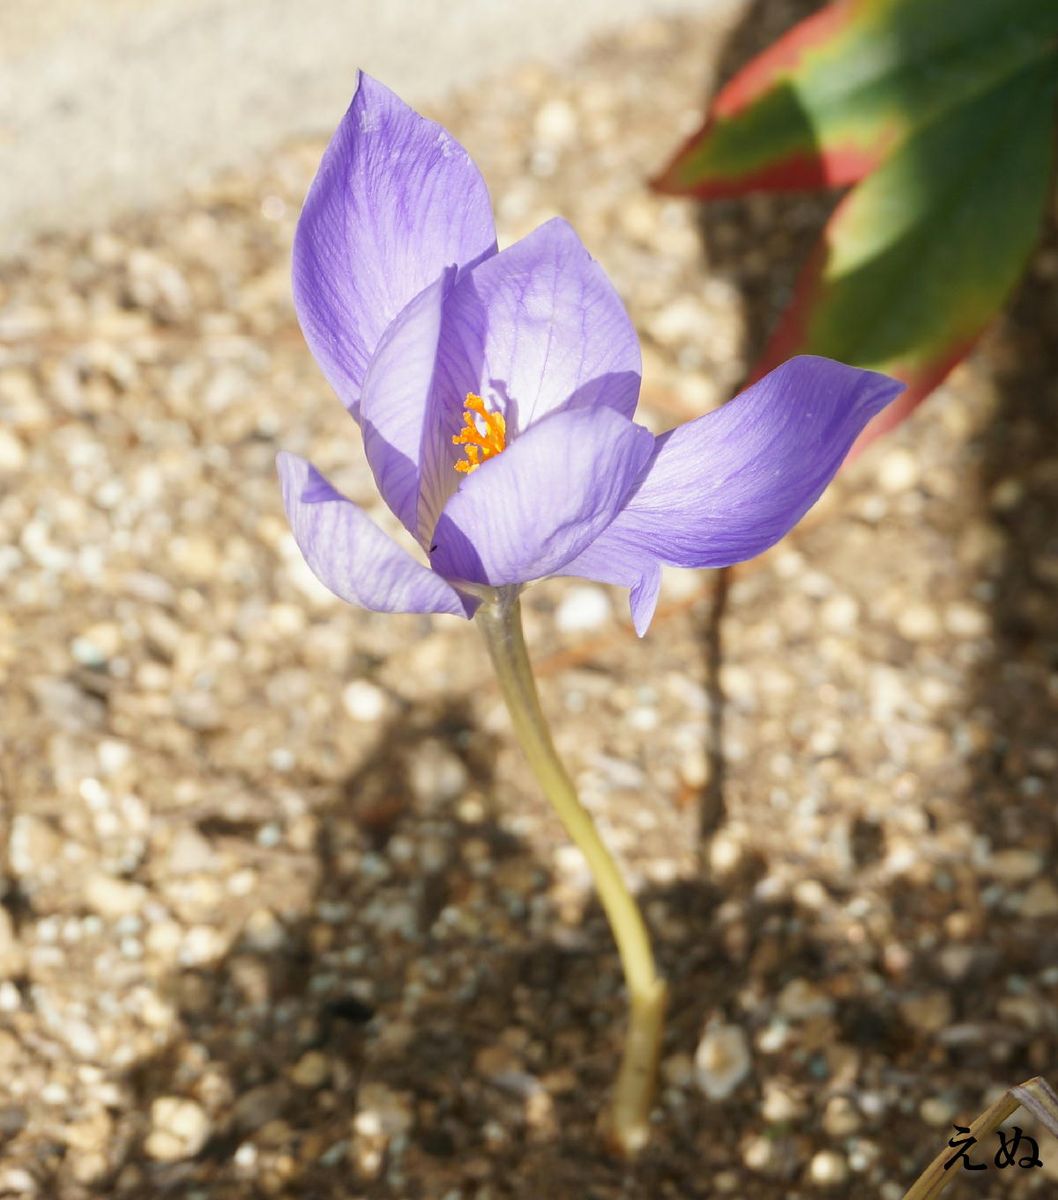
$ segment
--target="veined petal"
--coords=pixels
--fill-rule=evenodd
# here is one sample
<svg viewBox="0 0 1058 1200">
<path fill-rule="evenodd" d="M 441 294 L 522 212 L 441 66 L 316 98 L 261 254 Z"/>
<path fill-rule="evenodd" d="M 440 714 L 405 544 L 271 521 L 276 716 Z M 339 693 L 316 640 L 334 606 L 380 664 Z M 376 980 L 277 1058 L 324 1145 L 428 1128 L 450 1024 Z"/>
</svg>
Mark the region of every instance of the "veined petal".
<svg viewBox="0 0 1058 1200">
<path fill-rule="evenodd" d="M 461 277 L 448 302 L 446 340 L 462 343 L 462 363 L 473 373 L 458 385 L 492 400 L 505 414 L 509 430 L 516 434 L 551 412 L 566 405 L 604 405 L 632 418 L 640 387 L 641 357 L 637 335 L 613 286 L 566 221 L 555 218 Z"/>
<path fill-rule="evenodd" d="M 633 624 L 638 636 L 644 636 L 653 618 L 661 586 L 661 566 L 656 558 L 625 542 L 620 535 L 611 532 L 612 525 L 575 558 L 562 568 L 562 574 L 630 588 L 629 601 Z"/>
<path fill-rule="evenodd" d="M 360 390 L 368 362 L 387 324 L 448 266 L 468 267 L 495 252 L 495 232 L 488 193 L 479 171 L 464 149 L 439 125 L 418 115 L 379 82 L 361 72 L 353 101 L 330 143 L 306 200 L 295 235 L 293 257 L 294 299 L 300 323 L 311 350 L 344 404 L 358 418 Z"/>
<path fill-rule="evenodd" d="M 800 356 L 783 364 L 722 407 L 659 437 L 655 456 L 638 491 L 607 532 L 625 546 L 656 555 L 665 563 L 687 567 L 720 567 L 755 556 L 782 538 L 820 497 L 864 425 L 902 390 L 904 385 L 883 375 L 812 356 Z"/>
<path fill-rule="evenodd" d="M 648 431 L 608 408 L 563 410 L 535 423 L 503 452 L 472 471 L 448 502 L 434 532 L 430 558 L 435 569 L 450 580 L 498 586 L 525 582 L 559 572 L 609 525 L 642 475 L 651 455 L 655 438 Z"/>
<path fill-rule="evenodd" d="M 338 492 L 308 461 L 284 452 L 276 456 L 284 504 L 296 542 L 314 574 L 332 592 L 345 601 L 379 612 L 447 613 L 464 617 L 470 614 L 460 595 L 441 577 L 418 562 L 386 535 L 360 508 Z"/>
<path fill-rule="evenodd" d="M 443 389 L 434 386 L 445 299 L 454 280 L 455 271 L 451 268 L 414 298 L 386 329 L 365 374 L 361 403 L 361 415 L 365 452 L 383 498 L 413 536 L 421 540 L 424 536 L 419 516 L 421 476 L 425 441 L 438 434 L 438 422 L 432 418 L 432 403 Z M 453 458 L 450 440 L 448 458 Z M 448 475 L 456 475 L 449 464 Z M 433 453 L 424 456 L 432 463 Z"/>
</svg>

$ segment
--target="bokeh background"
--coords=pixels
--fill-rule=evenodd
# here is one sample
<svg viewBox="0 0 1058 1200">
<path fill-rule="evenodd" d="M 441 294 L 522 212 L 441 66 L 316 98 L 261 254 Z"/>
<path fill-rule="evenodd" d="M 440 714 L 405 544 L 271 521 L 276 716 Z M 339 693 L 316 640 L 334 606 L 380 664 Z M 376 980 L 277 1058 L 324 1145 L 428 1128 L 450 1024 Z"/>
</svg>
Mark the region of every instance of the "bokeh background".
<svg viewBox="0 0 1058 1200">
<path fill-rule="evenodd" d="M 774 552 L 730 574 L 669 572 L 651 634 L 635 639 L 620 592 L 558 579 L 527 592 L 527 626 L 547 709 L 584 798 L 639 890 L 673 994 L 655 1143 L 633 1168 L 606 1159 L 593 1133 L 616 1063 L 624 1016 L 618 961 L 584 869 L 525 774 L 473 627 L 449 618 L 382 617 L 345 608 L 314 583 L 285 528 L 272 466 L 279 447 L 306 454 L 385 524 L 352 424 L 307 354 L 289 300 L 289 247 L 300 203 L 360 63 L 448 125 L 485 171 L 505 243 L 556 213 L 569 218 L 620 289 L 644 342 L 643 421 L 660 430 L 725 401 L 736 389 L 833 201 L 815 196 L 695 205 L 651 195 L 643 182 L 697 121 L 714 84 L 814 5 L 803 3 L 329 3 L 9 0 L 0 6 L 0 945 L 0 1195 L 72 1200 L 106 1197 L 436 1198 L 900 1196 L 936 1150 L 997 1093 L 1033 1074 L 1058 1075 L 1058 887 L 1055 880 L 1058 663 L 1058 253 L 1053 221 L 1018 296 L 979 349 L 908 423 L 847 470 L 804 525 Z M 1040 1136 L 1043 1171 L 985 1171 L 955 1181 L 952 1196 L 1048 1195 L 1058 1177 L 1058 1146 Z"/>
</svg>

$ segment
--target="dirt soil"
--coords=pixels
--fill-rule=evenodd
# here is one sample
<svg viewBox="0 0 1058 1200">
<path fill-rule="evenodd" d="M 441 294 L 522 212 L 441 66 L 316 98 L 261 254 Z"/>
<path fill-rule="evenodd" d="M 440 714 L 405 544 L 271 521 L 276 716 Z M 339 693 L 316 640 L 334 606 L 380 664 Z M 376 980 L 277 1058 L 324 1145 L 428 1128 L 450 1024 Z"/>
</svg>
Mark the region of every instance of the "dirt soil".
<svg viewBox="0 0 1058 1200">
<path fill-rule="evenodd" d="M 1058 746 L 1058 240 L 1051 231 L 1016 299 L 976 353 L 906 426 L 847 470 L 806 524 L 768 556 L 730 575 L 670 572 L 652 631 L 636 640 L 620 592 L 557 579 L 526 592 L 528 635 L 558 739 L 588 804 L 638 889 L 673 993 L 653 1143 L 632 1167 L 608 1159 L 594 1134 L 620 1049 L 624 1005 L 617 957 L 582 866 L 526 775 L 472 624 L 356 612 L 325 595 L 301 563 L 282 516 L 272 462 L 278 447 L 306 454 L 384 521 L 353 427 L 305 350 L 291 308 L 288 258 L 298 207 L 323 147 L 290 145 L 249 171 L 85 238 L 50 237 L 0 270 L 0 662 L 4 856 L 0 932 L 0 1196 L 453 1200 L 866 1196 L 897 1200 L 933 1154 L 998 1092 L 1038 1072 L 1058 1083 Z M 702 21 L 651 22 L 596 46 L 559 76 L 543 65 L 499 78 L 436 111 L 484 168 L 506 242 L 558 212 L 571 220 L 614 279 L 644 339 L 643 419 L 659 430 L 722 402 L 735 388 L 831 203 L 814 197 L 695 206 L 649 195 L 642 182 L 695 122 L 715 76 L 790 20 L 793 8 L 772 3 L 734 32 Z M 989 1145 L 949 1194 L 979 1198 L 1054 1194 L 1058 1145 L 1040 1137 L 1044 1170 L 997 1169 Z"/>
</svg>

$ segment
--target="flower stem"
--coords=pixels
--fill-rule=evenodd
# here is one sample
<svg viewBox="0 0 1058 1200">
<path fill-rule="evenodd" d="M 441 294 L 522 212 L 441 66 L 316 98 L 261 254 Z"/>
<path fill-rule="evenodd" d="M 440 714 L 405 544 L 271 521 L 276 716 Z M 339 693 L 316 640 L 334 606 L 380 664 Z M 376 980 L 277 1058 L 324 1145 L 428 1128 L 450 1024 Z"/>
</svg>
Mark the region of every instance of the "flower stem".
<svg viewBox="0 0 1058 1200">
<path fill-rule="evenodd" d="M 656 969 L 646 926 L 638 907 L 588 812 L 580 803 L 573 784 L 556 751 L 540 703 L 525 645 L 518 594 L 503 589 L 481 605 L 477 615 L 517 737 L 537 780 L 565 828 L 586 859 L 618 949 L 629 994 L 630 1016 L 622 1062 L 605 1126 L 607 1135 L 621 1153 L 632 1156 L 647 1143 L 664 1019 L 666 988 Z"/>
</svg>

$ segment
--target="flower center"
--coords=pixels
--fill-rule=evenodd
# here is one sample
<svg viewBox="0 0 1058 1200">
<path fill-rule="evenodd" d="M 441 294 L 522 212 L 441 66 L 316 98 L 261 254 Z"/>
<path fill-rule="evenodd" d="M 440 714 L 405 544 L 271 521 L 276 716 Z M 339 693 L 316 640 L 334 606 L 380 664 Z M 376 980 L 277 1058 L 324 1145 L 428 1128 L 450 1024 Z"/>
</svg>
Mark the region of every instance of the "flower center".
<svg viewBox="0 0 1058 1200">
<path fill-rule="evenodd" d="M 487 411 L 482 398 L 473 393 L 468 393 L 465 400 L 463 419 L 465 428 L 451 438 L 454 445 L 464 446 L 465 459 L 454 463 L 455 470 L 468 475 L 485 461 L 497 455 L 506 448 L 506 428 L 504 416 L 500 413 Z"/>
</svg>

